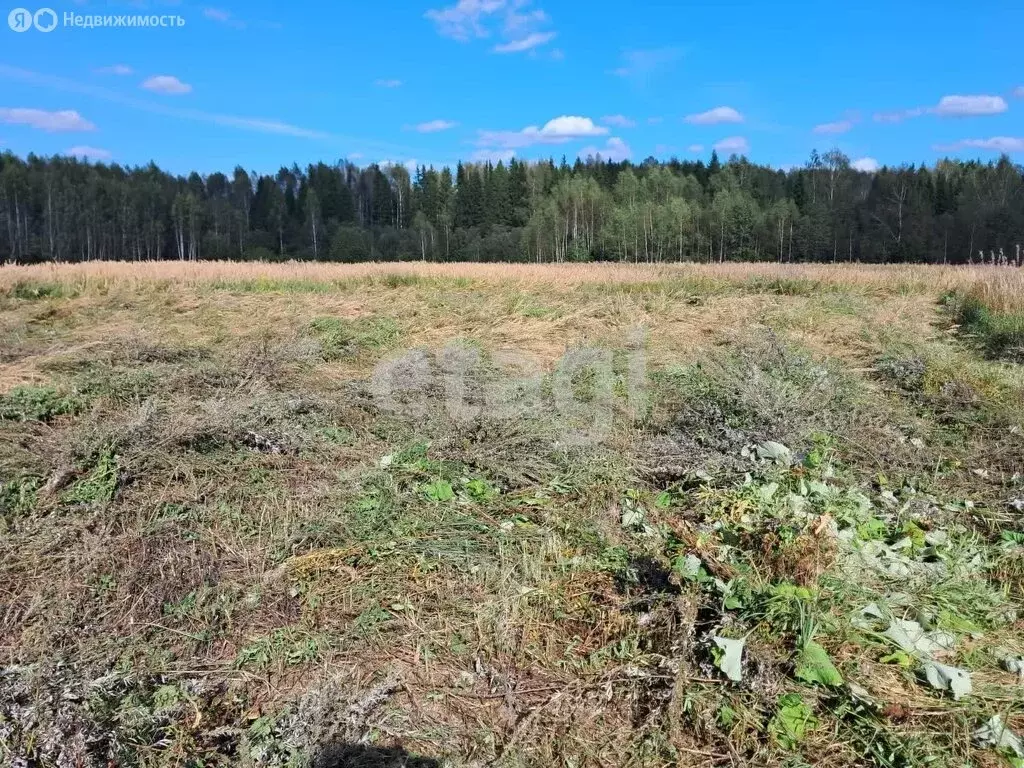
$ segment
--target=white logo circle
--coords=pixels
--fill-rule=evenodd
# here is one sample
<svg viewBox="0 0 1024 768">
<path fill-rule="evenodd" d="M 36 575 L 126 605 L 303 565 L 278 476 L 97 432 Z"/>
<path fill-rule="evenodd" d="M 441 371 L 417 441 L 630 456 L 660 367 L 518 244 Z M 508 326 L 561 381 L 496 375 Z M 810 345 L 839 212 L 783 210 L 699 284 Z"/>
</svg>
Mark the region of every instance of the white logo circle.
<svg viewBox="0 0 1024 768">
<path fill-rule="evenodd" d="M 49 8 L 41 8 L 34 14 L 33 23 L 37 30 L 41 32 L 51 32 L 57 27 L 57 16 L 54 10 Z"/>
<path fill-rule="evenodd" d="M 8 16 L 8 24 L 11 29 L 16 32 L 24 32 L 31 28 L 33 21 L 33 16 L 32 12 L 24 8 L 16 8 L 11 10 Z"/>
</svg>

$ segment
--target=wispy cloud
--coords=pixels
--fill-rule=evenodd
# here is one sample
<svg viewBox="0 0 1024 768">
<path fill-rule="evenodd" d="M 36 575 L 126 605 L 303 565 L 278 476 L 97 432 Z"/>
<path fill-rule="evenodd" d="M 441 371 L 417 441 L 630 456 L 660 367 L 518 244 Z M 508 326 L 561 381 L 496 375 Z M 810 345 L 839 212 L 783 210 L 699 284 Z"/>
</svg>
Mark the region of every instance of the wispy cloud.
<svg viewBox="0 0 1024 768">
<path fill-rule="evenodd" d="M 583 159 L 600 157 L 603 161 L 621 162 L 630 158 L 632 154 L 630 146 L 623 140 L 617 137 L 610 137 L 604 147 L 588 146 L 584 148 L 578 153 L 578 157 Z"/>
<path fill-rule="evenodd" d="M 171 95 L 182 95 L 192 92 L 192 86 L 171 75 L 159 75 L 148 78 L 142 82 L 141 87 L 154 92 Z"/>
<path fill-rule="evenodd" d="M 682 49 L 674 47 L 662 47 L 664 48 L 629 50 L 625 51 L 621 54 L 621 62 L 619 66 L 611 70 L 612 75 L 637 81 L 643 81 L 668 68 L 682 56 Z"/>
<path fill-rule="evenodd" d="M 440 119 L 425 122 L 412 126 L 412 129 L 420 133 L 434 133 L 448 130 L 457 126 L 457 122 Z"/>
<path fill-rule="evenodd" d="M 887 123 L 898 123 L 904 120 L 919 117 L 928 111 L 924 108 L 912 108 L 909 109 L 881 112 L 875 113 L 873 118 L 876 122 Z"/>
<path fill-rule="evenodd" d="M 29 126 L 36 129 L 51 133 L 66 132 L 82 132 L 95 130 L 96 126 L 91 122 L 83 118 L 78 112 L 73 110 L 51 111 L 29 108 L 0 108 L 0 122 L 9 124 Z"/>
<path fill-rule="evenodd" d="M 696 154 L 700 153 L 704 151 L 704 146 L 701 144 L 690 144 L 687 149 L 688 152 Z"/>
<path fill-rule="evenodd" d="M 511 53 L 527 51 L 547 43 L 556 37 L 556 32 L 534 32 L 523 38 L 494 46 L 492 50 L 496 53 Z"/>
<path fill-rule="evenodd" d="M 116 64 L 111 66 L 101 67 L 94 70 L 97 74 L 106 74 L 123 76 L 133 75 L 134 71 L 130 66 L 122 64 Z"/>
<path fill-rule="evenodd" d="M 481 149 L 474 152 L 471 159 L 476 162 L 490 162 L 495 165 L 499 162 L 508 163 L 515 157 L 515 151 L 510 149 L 500 150 L 491 150 Z"/>
<path fill-rule="evenodd" d="M 487 37 L 490 33 L 488 28 L 491 18 L 505 7 L 505 0 L 459 0 L 455 5 L 443 8 L 428 10 L 424 16 L 434 22 L 440 35 L 462 41 L 467 41 L 476 37 Z"/>
<path fill-rule="evenodd" d="M 897 123 L 907 119 L 915 118 L 927 114 L 931 114 L 941 117 L 964 117 L 989 116 L 1003 113 L 1008 110 L 1008 105 L 1003 97 L 990 95 L 949 95 L 941 97 L 937 105 L 930 107 L 917 107 L 908 109 L 886 112 L 879 112 L 874 115 L 874 121 L 888 123 Z"/>
<path fill-rule="evenodd" d="M 747 154 L 750 150 L 750 145 L 746 137 L 734 136 L 725 138 L 715 143 L 713 147 L 717 152 L 732 154 Z"/>
<path fill-rule="evenodd" d="M 397 88 L 403 85 L 403 81 L 396 79 L 378 79 L 373 82 L 377 87 L 388 88 Z"/>
<path fill-rule="evenodd" d="M 492 46 L 492 52 L 502 54 L 528 52 L 547 44 L 556 37 L 556 32 L 546 28 L 550 25 L 550 18 L 542 9 L 531 7 L 531 0 L 458 0 L 454 5 L 426 11 L 425 17 L 434 23 L 439 34 L 461 42 L 498 36 L 504 41 Z"/>
<path fill-rule="evenodd" d="M 411 158 L 403 161 L 397 161 L 389 159 L 386 159 L 378 161 L 377 165 L 383 168 L 403 166 L 410 175 L 414 174 L 420 162 L 415 158 Z"/>
<path fill-rule="evenodd" d="M 720 106 L 701 113 L 688 115 L 684 119 L 685 122 L 695 125 L 712 125 L 726 123 L 742 123 L 744 119 L 743 115 L 734 108 L 727 106 Z"/>
<path fill-rule="evenodd" d="M 398 154 L 406 154 L 415 151 L 407 147 L 365 138 L 338 134 L 307 128 L 275 119 L 239 116 L 171 106 L 165 103 L 133 98 L 114 90 L 57 76 L 40 73 L 0 63 L 0 78 L 21 82 L 37 88 L 45 88 L 84 95 L 144 112 L 182 120 L 200 122 L 254 132 L 317 140 L 328 140 L 338 144 L 355 145 L 363 149 Z M 93 127 L 91 123 L 83 120 L 83 124 Z"/>
<path fill-rule="evenodd" d="M 238 29 L 243 29 L 247 26 L 244 21 L 237 19 L 228 11 L 213 7 L 207 7 L 203 9 L 203 16 L 210 20 Z"/>
<path fill-rule="evenodd" d="M 850 120 L 842 120 L 840 121 L 830 122 L 817 125 L 813 128 L 813 133 L 821 135 L 839 135 L 850 131 L 854 125 L 854 121 Z"/>
<path fill-rule="evenodd" d="M 621 114 L 614 115 L 609 115 L 601 117 L 600 120 L 603 124 L 614 127 L 623 128 L 631 128 L 636 126 L 636 122 L 633 120 Z"/>
<path fill-rule="evenodd" d="M 874 173 L 879 169 L 880 165 L 876 159 L 869 157 L 864 157 L 853 160 L 851 163 L 851 168 L 858 171 L 870 173 Z"/>
<path fill-rule="evenodd" d="M 112 153 L 108 150 L 82 145 L 84 146 L 76 146 L 69 149 L 64 152 L 65 155 L 73 157 L 79 157 L 95 161 L 104 161 L 112 159 Z"/>
<path fill-rule="evenodd" d="M 543 127 L 529 126 L 519 131 L 491 131 L 483 130 L 479 132 L 477 144 L 484 147 L 491 146 L 512 149 L 542 144 L 561 144 L 572 140 L 605 135 L 609 132 L 608 128 L 595 125 L 591 118 L 576 116 L 561 116 L 547 122 Z"/>
<path fill-rule="evenodd" d="M 935 145 L 934 149 L 938 151 L 957 151 L 965 149 L 977 149 L 994 152 L 1007 153 L 1017 153 L 1024 152 L 1024 138 L 998 136 L 986 139 L 966 139 L 946 145 Z"/>
<path fill-rule="evenodd" d="M 1012 93 L 1015 98 L 1024 98 L 1024 86 L 1019 86 L 1014 89 Z"/>
<path fill-rule="evenodd" d="M 663 123 L 663 117 L 657 116 L 647 117 L 647 124 L 651 125 L 655 125 Z"/>
</svg>

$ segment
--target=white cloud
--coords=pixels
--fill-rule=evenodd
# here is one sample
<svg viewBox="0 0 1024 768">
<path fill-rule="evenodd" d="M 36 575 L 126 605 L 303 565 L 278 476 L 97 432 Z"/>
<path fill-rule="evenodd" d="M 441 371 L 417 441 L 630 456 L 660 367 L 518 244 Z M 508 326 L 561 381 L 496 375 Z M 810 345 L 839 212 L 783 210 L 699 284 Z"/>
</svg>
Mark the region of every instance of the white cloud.
<svg viewBox="0 0 1024 768">
<path fill-rule="evenodd" d="M 62 77 L 37 72 L 0 63 L 0 80 L 11 80 L 25 84 L 37 89 L 45 89 L 82 95 L 123 106 L 133 110 L 175 119 L 219 125 L 248 131 L 332 142 L 340 147 L 357 146 L 387 155 L 404 156 L 413 152 L 411 148 L 377 140 L 372 138 L 327 132 L 304 127 L 269 118 L 249 117 L 208 112 L 202 110 L 173 106 L 165 102 L 136 98 L 111 89 Z M 86 121 L 82 121 L 89 127 L 85 130 L 91 130 L 95 127 Z M 19 122 L 25 122 L 25 117 L 19 117 Z"/>
<path fill-rule="evenodd" d="M 64 155 L 75 157 L 79 157 L 95 161 L 102 161 L 112 159 L 112 153 L 107 150 L 83 145 L 73 147 L 65 151 Z"/>
<path fill-rule="evenodd" d="M 923 108 L 912 108 L 903 110 L 875 113 L 874 118 L 875 122 L 890 123 L 899 123 L 906 119 L 913 118 L 923 115 L 927 111 Z"/>
<path fill-rule="evenodd" d="M 534 32 L 523 38 L 494 46 L 492 50 L 496 53 L 510 53 L 526 51 L 545 44 L 556 37 L 556 32 Z"/>
<path fill-rule="evenodd" d="M 621 114 L 613 115 L 604 116 L 600 119 L 602 123 L 609 126 L 621 128 L 631 128 L 636 126 L 636 122 L 633 120 Z"/>
<path fill-rule="evenodd" d="M 159 93 L 174 95 L 180 95 L 188 93 L 192 91 L 192 86 L 183 82 L 176 77 L 168 75 L 158 75 L 146 79 L 141 85 L 142 88 Z"/>
<path fill-rule="evenodd" d="M 875 113 L 874 121 L 886 123 L 897 123 L 907 119 L 919 117 L 926 114 L 931 114 L 941 117 L 964 117 L 997 115 L 1008 110 L 1008 104 L 1002 96 L 983 95 L 948 95 L 941 98 L 936 106 L 930 107 L 919 107 L 895 111 Z"/>
<path fill-rule="evenodd" d="M 495 146 L 507 149 L 512 149 L 541 144 L 558 144 L 577 139 L 605 135 L 609 132 L 608 128 L 595 125 L 591 118 L 576 116 L 561 116 L 548 122 L 541 128 L 529 126 L 519 131 L 479 131 L 478 146 Z"/>
<path fill-rule="evenodd" d="M 246 26 L 245 22 L 234 18 L 230 12 L 222 9 L 211 7 L 207 7 L 203 9 L 203 14 L 205 18 L 239 29 L 244 29 Z"/>
<path fill-rule="evenodd" d="M 838 121 L 820 124 L 814 127 L 813 131 L 815 134 L 830 135 L 836 135 L 845 133 L 851 130 L 855 122 L 851 120 Z"/>
<path fill-rule="evenodd" d="M 879 169 L 880 165 L 876 159 L 869 157 L 862 157 L 851 162 L 851 167 L 855 170 L 868 173 L 874 173 Z"/>
<path fill-rule="evenodd" d="M 501 10 L 506 6 L 505 0 L 459 0 L 455 5 L 445 8 L 428 10 L 424 16 L 434 22 L 439 33 L 443 36 L 463 41 L 476 37 L 487 37 L 489 33 L 484 20 Z"/>
<path fill-rule="evenodd" d="M 81 116 L 76 110 L 48 111 L 29 108 L 0 108 L 0 122 L 18 125 L 25 125 L 51 133 L 62 132 L 91 131 L 96 129 L 95 125 Z"/>
<path fill-rule="evenodd" d="M 541 9 L 527 9 L 530 0 L 514 0 L 507 5 L 507 10 L 504 20 L 504 31 L 509 37 L 514 37 L 523 32 L 531 30 L 538 25 L 549 21 L 547 14 Z"/>
<path fill-rule="evenodd" d="M 1024 86 L 1019 86 L 1013 90 L 1013 96 L 1016 98 L 1024 98 Z"/>
<path fill-rule="evenodd" d="M 953 95 L 942 97 L 938 105 L 930 110 L 939 116 L 948 117 L 977 116 L 999 114 L 1009 109 L 1006 102 L 1001 96 L 977 95 Z"/>
<path fill-rule="evenodd" d="M 704 151 L 704 146 L 700 144 L 692 144 L 688 146 L 687 151 L 691 153 L 696 153 L 694 154 L 700 153 Z"/>
<path fill-rule="evenodd" d="M 112 66 L 102 67 L 93 70 L 98 74 L 109 74 L 121 76 L 133 75 L 134 71 L 130 66 L 122 64 L 117 64 Z"/>
<path fill-rule="evenodd" d="M 455 122 L 439 119 L 417 124 L 413 129 L 418 132 L 423 133 L 434 133 L 448 130 L 459 125 Z"/>
<path fill-rule="evenodd" d="M 490 162 L 495 165 L 499 162 L 509 163 L 515 156 L 515 151 L 510 149 L 505 150 L 478 150 L 473 153 L 472 160 L 476 162 Z"/>
<path fill-rule="evenodd" d="M 352 152 L 347 155 L 349 160 L 358 160 L 363 158 L 365 156 L 359 152 Z"/>
<path fill-rule="evenodd" d="M 577 154 L 581 159 L 585 159 L 589 157 L 595 158 L 600 157 L 603 161 L 621 162 L 630 158 L 632 153 L 629 145 L 620 138 L 616 137 L 610 137 L 603 148 L 592 146 L 585 147 Z"/>
<path fill-rule="evenodd" d="M 748 140 L 744 137 L 735 136 L 725 138 L 715 143 L 712 147 L 717 151 L 722 153 L 737 154 L 747 154 L 750 150 L 750 146 Z"/>
<path fill-rule="evenodd" d="M 615 76 L 637 80 L 644 80 L 669 67 L 681 57 L 682 53 L 681 49 L 672 47 L 663 48 L 625 51 L 621 54 L 622 64 L 610 72 Z"/>
<path fill-rule="evenodd" d="M 999 136 L 986 139 L 966 139 L 947 145 L 936 145 L 935 149 L 939 151 L 955 151 L 963 149 L 978 149 L 995 152 L 1006 153 L 1015 153 L 1024 152 L 1024 138 Z"/>
<path fill-rule="evenodd" d="M 378 79 L 374 81 L 375 86 L 386 88 L 396 88 L 400 87 L 404 83 L 398 79 Z"/>
<path fill-rule="evenodd" d="M 690 115 L 684 118 L 685 122 L 696 125 L 711 125 L 723 123 L 741 123 L 744 119 L 741 113 L 732 107 L 724 106 L 720 106 L 702 113 Z"/>
<path fill-rule="evenodd" d="M 556 37 L 556 32 L 542 28 L 551 23 L 548 16 L 541 8 L 529 8 L 531 0 L 458 0 L 454 5 L 426 11 L 425 17 L 434 23 L 439 34 L 462 42 L 499 35 L 504 41 L 492 47 L 494 53 L 512 53 L 530 51 L 549 42 Z"/>
<path fill-rule="evenodd" d="M 418 160 L 414 159 L 410 159 L 403 161 L 395 161 L 388 159 L 378 161 L 377 165 L 384 169 L 391 167 L 403 166 L 408 171 L 410 175 L 414 174 L 419 164 Z"/>
</svg>

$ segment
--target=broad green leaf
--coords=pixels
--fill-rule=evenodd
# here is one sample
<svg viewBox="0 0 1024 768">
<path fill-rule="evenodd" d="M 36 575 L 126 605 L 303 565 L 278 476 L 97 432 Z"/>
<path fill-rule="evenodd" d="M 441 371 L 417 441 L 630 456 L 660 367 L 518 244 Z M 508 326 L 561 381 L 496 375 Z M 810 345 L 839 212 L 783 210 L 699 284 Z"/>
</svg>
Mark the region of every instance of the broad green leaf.
<svg viewBox="0 0 1024 768">
<path fill-rule="evenodd" d="M 691 553 L 684 556 L 677 557 L 673 563 L 673 567 L 675 571 L 685 578 L 692 579 L 696 579 L 700 576 L 702 568 L 702 559 Z"/>
<path fill-rule="evenodd" d="M 808 731 L 812 730 L 818 725 L 818 721 L 811 709 L 798 694 L 786 694 L 779 699 L 779 708 L 769 724 L 769 730 L 780 744 L 789 749 L 795 748 L 805 737 Z"/>
<path fill-rule="evenodd" d="M 797 658 L 795 674 L 798 679 L 808 683 L 815 683 L 827 686 L 837 686 L 842 685 L 843 679 L 829 657 L 825 649 L 816 642 L 811 641 L 806 644 Z"/>
<path fill-rule="evenodd" d="M 438 480 L 432 483 L 424 485 L 422 490 L 429 499 L 439 502 L 448 501 L 454 498 L 455 494 L 451 484 L 445 480 Z"/>
</svg>

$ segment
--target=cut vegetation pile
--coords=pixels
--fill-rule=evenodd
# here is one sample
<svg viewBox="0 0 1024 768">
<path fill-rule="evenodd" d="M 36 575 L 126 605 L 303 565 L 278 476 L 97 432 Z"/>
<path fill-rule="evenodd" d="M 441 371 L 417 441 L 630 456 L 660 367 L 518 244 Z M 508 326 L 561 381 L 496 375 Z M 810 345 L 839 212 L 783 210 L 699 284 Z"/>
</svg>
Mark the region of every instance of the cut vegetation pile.
<svg viewBox="0 0 1024 768">
<path fill-rule="evenodd" d="M 1014 340 L 995 344 L 977 319 L 1019 315 L 1010 271 L 969 272 L 915 270 L 912 279 L 846 279 L 853 271 L 645 274 L 645 279 L 544 281 L 524 271 L 513 284 L 473 266 L 428 276 L 390 269 L 340 280 L 278 275 L 228 279 L 222 264 L 179 283 L 108 273 L 98 282 L 52 268 L 45 282 L 0 280 L 0 565 L 0 764 L 18 766 L 318 766 L 574 766 L 767 765 L 1024 766 L 1024 373 Z"/>
</svg>

